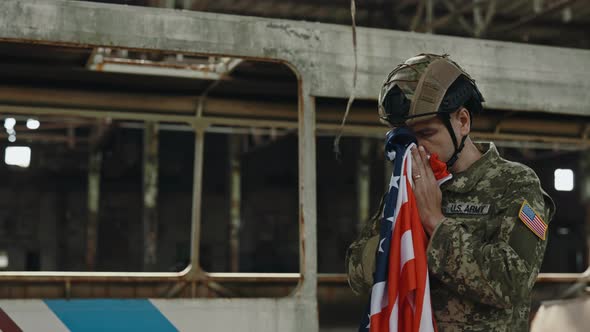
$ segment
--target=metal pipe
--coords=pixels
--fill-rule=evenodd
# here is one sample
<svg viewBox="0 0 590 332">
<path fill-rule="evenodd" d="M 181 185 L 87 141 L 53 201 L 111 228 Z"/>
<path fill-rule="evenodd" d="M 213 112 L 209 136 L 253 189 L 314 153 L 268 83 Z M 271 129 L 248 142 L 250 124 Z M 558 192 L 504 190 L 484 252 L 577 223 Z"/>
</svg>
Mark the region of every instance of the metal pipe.
<svg viewBox="0 0 590 332">
<path fill-rule="evenodd" d="M 86 269 L 92 272 L 95 268 L 96 262 L 98 235 L 99 212 L 100 190 L 100 179 L 102 159 L 102 152 L 96 148 L 96 146 L 89 150 L 88 163 L 88 203 L 87 207 L 88 219 L 86 229 L 86 252 L 85 259 Z M 97 128 L 93 128 L 93 136 L 99 136 Z"/>
<path fill-rule="evenodd" d="M 235 272 L 239 272 L 239 234 L 241 219 L 241 168 L 240 155 L 241 137 L 239 136 L 233 135 L 228 138 L 229 142 L 230 176 L 230 213 L 229 236 L 229 245 L 230 271 Z"/>
<path fill-rule="evenodd" d="M 434 28 L 432 22 L 433 22 L 434 12 L 434 1 L 432 0 L 423 0 L 426 1 L 426 23 L 425 21 L 427 28 L 426 33 L 434 33 Z"/>
<path fill-rule="evenodd" d="M 155 269 L 157 262 L 158 216 L 157 204 L 158 194 L 158 157 L 159 153 L 158 126 L 157 122 L 150 121 L 145 123 L 143 145 L 143 180 L 142 184 L 143 190 L 143 220 L 142 224 L 143 228 L 143 271 L 150 271 Z"/>
<path fill-rule="evenodd" d="M 197 277 L 197 274 L 201 272 L 200 261 L 200 253 L 199 249 L 200 245 L 201 218 L 202 194 L 202 184 L 204 149 L 205 127 L 199 126 L 200 122 L 195 121 L 195 143 L 194 162 L 193 185 L 193 202 L 192 219 L 191 242 L 191 264 L 193 280 Z"/>
<path fill-rule="evenodd" d="M 156 282 L 172 282 L 184 279 L 193 267 L 189 266 L 180 272 L 85 272 L 40 272 L 36 271 L 10 272 L 0 272 L 0 282 L 20 282 L 33 283 L 48 282 L 63 283 L 67 281 L 79 283 L 84 282 L 113 282 L 132 283 L 145 282 L 149 283 Z M 221 282 L 268 283 L 297 283 L 303 276 L 299 273 L 211 273 L 203 272 L 198 279 Z M 540 273 L 537 278 L 538 283 L 565 283 L 590 281 L 590 268 L 582 273 Z M 347 274 L 318 274 L 318 283 L 347 283 Z"/>
</svg>

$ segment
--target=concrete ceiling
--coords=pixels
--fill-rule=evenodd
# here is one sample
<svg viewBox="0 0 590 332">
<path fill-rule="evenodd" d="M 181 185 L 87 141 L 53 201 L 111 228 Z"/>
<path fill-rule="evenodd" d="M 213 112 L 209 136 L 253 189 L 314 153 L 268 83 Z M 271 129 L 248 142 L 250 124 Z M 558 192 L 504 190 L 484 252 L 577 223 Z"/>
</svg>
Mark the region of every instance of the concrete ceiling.
<svg viewBox="0 0 590 332">
<path fill-rule="evenodd" d="M 479 38 L 586 49 L 590 48 L 590 2 L 581 0 L 356 0 L 357 24 L 361 26 L 406 31 L 431 32 L 437 34 Z M 351 23 L 350 10 L 350 0 L 154 0 L 96 0 L 95 2 L 143 6 L 163 7 L 219 13 L 299 20 L 347 25 Z M 429 3 L 432 3 L 432 16 L 428 15 Z"/>
</svg>

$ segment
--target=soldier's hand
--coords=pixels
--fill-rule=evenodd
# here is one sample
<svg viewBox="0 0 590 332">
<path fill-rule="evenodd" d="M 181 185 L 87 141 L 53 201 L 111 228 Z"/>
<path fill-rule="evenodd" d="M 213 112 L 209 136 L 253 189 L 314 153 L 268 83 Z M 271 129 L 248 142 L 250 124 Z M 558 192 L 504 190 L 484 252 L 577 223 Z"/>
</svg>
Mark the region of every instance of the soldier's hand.
<svg viewBox="0 0 590 332">
<path fill-rule="evenodd" d="M 414 192 L 416 199 L 419 212 L 425 231 L 430 235 L 436 227 L 444 218 L 441 208 L 442 194 L 429 163 L 427 153 L 421 145 L 419 148 L 412 148 L 412 176 L 414 183 Z"/>
</svg>

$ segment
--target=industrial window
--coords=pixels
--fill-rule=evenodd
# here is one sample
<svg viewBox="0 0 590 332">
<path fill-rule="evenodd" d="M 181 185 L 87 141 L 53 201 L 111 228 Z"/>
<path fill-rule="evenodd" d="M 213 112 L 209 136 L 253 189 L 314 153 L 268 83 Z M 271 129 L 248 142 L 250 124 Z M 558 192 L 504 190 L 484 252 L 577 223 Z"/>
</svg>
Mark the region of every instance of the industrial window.
<svg viewBox="0 0 590 332">
<path fill-rule="evenodd" d="M 79 116 L 64 116 L 5 114 L 3 118 L 7 131 L 0 143 L 1 151 L 5 152 L 4 162 L 0 167 L 3 185 L 0 189 L 0 238 L 5 259 L 0 259 L 0 269 L 10 270 L 75 271 L 180 271 L 188 265 L 189 257 L 193 183 L 194 134 L 191 126 L 184 124 L 88 118 Z"/>
<path fill-rule="evenodd" d="M 203 117 L 221 118 L 229 123 L 212 125 L 206 129 L 204 139 L 203 172 L 203 188 L 201 213 L 200 264 L 205 271 L 210 272 L 289 273 L 299 272 L 299 174 L 297 122 L 298 118 L 298 98 L 297 81 L 293 72 L 284 64 L 247 61 L 242 61 L 234 68 L 229 77 L 210 89 L 203 111 Z"/>
</svg>

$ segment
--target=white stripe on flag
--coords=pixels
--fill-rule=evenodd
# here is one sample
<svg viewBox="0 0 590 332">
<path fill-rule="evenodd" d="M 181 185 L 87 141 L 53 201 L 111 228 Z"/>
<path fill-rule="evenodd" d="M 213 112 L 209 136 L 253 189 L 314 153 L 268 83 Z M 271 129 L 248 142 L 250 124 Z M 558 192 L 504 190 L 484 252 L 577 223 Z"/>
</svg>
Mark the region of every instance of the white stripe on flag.
<svg viewBox="0 0 590 332">
<path fill-rule="evenodd" d="M 426 276 L 426 284 L 423 303 L 422 308 L 422 315 L 421 313 L 419 332 L 434 332 L 432 311 L 431 306 L 430 288 L 429 281 L 429 276 L 427 271 Z"/>
<path fill-rule="evenodd" d="M 396 298 L 394 306 L 391 314 L 389 318 L 389 332 L 396 332 L 398 331 L 398 327 L 399 307 L 399 296 L 396 296 Z"/>
<path fill-rule="evenodd" d="M 544 233 L 544 228 L 540 225 L 535 220 L 531 220 L 527 215 L 524 215 L 524 217 L 527 221 L 530 226 L 534 228 L 537 232 L 542 233 Z"/>
<path fill-rule="evenodd" d="M 375 284 L 372 288 L 371 298 L 370 311 L 371 316 L 380 312 L 381 312 L 382 308 L 386 307 L 388 304 L 387 291 L 386 293 L 387 287 L 387 281 L 383 281 Z"/>
<path fill-rule="evenodd" d="M 403 267 L 409 260 L 415 259 L 413 244 L 412 235 L 412 230 L 408 230 L 403 233 L 401 240 L 400 246 L 401 246 L 400 250 L 401 254 L 400 267 L 400 275 Z"/>
<path fill-rule="evenodd" d="M 0 306 L 2 309 L 14 322 L 23 332 L 37 332 L 41 331 L 62 332 L 71 332 L 47 305 L 41 300 L 0 300 Z"/>
</svg>

